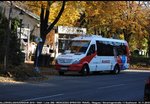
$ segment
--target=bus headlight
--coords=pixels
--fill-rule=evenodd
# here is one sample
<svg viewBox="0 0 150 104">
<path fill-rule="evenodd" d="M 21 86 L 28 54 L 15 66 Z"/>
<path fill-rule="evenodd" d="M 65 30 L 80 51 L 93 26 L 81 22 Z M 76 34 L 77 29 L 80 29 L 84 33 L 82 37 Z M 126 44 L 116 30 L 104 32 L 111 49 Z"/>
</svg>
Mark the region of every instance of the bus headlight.
<svg viewBox="0 0 150 104">
<path fill-rule="evenodd" d="M 71 64 L 79 64 L 80 62 L 80 60 L 76 60 Z"/>
</svg>

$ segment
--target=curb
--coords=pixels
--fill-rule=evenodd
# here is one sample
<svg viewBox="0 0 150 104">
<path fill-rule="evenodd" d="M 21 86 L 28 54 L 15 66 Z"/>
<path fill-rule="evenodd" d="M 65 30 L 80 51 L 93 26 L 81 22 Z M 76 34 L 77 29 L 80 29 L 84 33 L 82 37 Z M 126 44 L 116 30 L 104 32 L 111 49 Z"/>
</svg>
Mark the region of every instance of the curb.
<svg viewBox="0 0 150 104">
<path fill-rule="evenodd" d="M 150 70 L 138 70 L 134 69 L 130 69 L 128 70 L 123 70 L 126 72 L 150 72 Z"/>
</svg>

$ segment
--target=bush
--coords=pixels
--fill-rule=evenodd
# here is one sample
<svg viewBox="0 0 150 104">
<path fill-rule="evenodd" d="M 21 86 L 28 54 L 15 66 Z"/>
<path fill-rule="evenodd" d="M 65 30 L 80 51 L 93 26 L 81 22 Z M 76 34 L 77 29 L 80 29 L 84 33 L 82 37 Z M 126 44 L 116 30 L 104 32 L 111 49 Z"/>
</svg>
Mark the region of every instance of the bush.
<svg viewBox="0 0 150 104">
<path fill-rule="evenodd" d="M 149 67 L 150 65 L 150 58 L 144 57 L 139 57 L 141 56 L 137 57 L 132 56 L 131 58 L 130 56 L 130 63 L 131 65 L 135 65 L 139 67 Z"/>
</svg>

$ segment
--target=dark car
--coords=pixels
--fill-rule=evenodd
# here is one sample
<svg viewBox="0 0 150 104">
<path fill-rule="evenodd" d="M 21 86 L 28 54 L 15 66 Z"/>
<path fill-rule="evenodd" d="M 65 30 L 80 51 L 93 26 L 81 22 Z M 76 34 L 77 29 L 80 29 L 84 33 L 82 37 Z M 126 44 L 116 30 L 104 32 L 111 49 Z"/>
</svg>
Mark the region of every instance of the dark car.
<svg viewBox="0 0 150 104">
<path fill-rule="evenodd" d="M 146 81 L 144 89 L 144 101 L 150 101 L 150 77 L 148 77 L 148 79 Z"/>
</svg>

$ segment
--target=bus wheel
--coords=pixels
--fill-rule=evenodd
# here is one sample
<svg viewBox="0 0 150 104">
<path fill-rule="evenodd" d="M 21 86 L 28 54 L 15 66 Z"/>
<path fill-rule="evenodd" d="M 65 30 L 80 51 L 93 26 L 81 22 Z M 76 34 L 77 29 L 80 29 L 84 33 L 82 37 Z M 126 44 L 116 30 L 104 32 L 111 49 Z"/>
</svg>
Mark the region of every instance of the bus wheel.
<svg viewBox="0 0 150 104">
<path fill-rule="evenodd" d="M 89 74 L 89 69 L 87 65 L 84 65 L 81 71 L 82 76 L 85 76 Z"/>
<path fill-rule="evenodd" d="M 64 75 L 64 72 L 60 71 L 59 70 L 59 75 Z"/>
<path fill-rule="evenodd" d="M 115 74 L 119 74 L 120 73 L 120 69 L 118 65 L 115 65 L 113 72 Z"/>
</svg>

